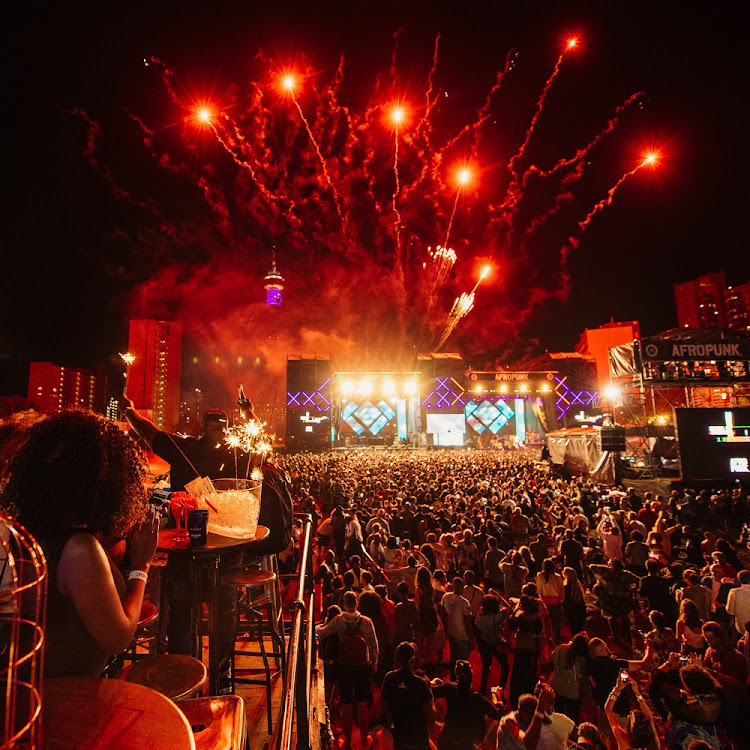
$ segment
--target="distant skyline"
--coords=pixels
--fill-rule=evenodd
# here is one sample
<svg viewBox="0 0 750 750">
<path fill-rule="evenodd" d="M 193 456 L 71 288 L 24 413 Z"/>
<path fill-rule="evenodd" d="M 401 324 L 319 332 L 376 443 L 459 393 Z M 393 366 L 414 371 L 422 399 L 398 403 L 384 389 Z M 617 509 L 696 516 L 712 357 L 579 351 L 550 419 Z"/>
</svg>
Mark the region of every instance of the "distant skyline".
<svg viewBox="0 0 750 750">
<path fill-rule="evenodd" d="M 256 382 L 281 381 L 287 354 L 401 357 L 438 339 L 454 296 L 471 289 L 484 262 L 494 269 L 477 291 L 473 311 L 459 321 L 444 349 L 458 349 L 478 366 L 549 350 L 572 350 L 582 331 L 613 320 L 639 320 L 644 336 L 677 326 L 673 285 L 723 269 L 731 286 L 750 279 L 746 175 L 748 167 L 745 34 L 749 15 L 746 3 L 530 3 L 524 8 L 477 2 L 360 2 L 263 4 L 132 3 L 117 9 L 86 1 L 50 8 L 24 8 L 11 44 L 8 194 L 0 311 L 0 392 L 23 392 L 10 362 L 34 359 L 90 368 L 126 347 L 129 317 L 176 317 L 185 323 L 187 351 L 232 350 L 256 364 Z M 392 169 L 394 136 L 371 117 L 368 122 L 372 200 L 357 203 L 335 142 L 322 141 L 333 178 L 327 183 L 293 105 L 310 118 L 314 134 L 331 113 L 316 108 L 309 89 L 328 85 L 343 53 L 345 61 L 339 100 L 351 117 L 400 96 L 421 120 L 430 79 L 436 98 L 431 122 L 433 137 L 443 144 L 474 119 L 514 49 L 515 57 L 489 112 L 477 150 L 478 182 L 455 199 L 449 171 L 464 143 L 447 152 L 423 201 L 412 182 L 423 158 L 407 122 L 396 136 L 402 162 Z M 519 165 L 546 168 L 584 146 L 633 94 L 644 92 L 621 112 L 616 127 L 581 161 L 581 177 L 553 194 L 531 175 L 505 242 L 489 207 L 513 179 L 506 165 L 520 145 L 566 37 L 580 38 L 579 49 L 563 60 Z M 260 167 L 287 203 L 264 203 L 252 175 L 228 158 L 211 129 L 191 128 L 185 102 L 214 101 L 250 135 L 262 125 L 243 118 L 253 80 L 263 87 L 263 109 L 273 114 L 276 145 Z M 441 242 L 449 225 L 458 259 L 433 303 L 419 273 L 428 247 Z M 265 308 L 263 282 L 275 243 L 286 286 L 282 310 Z M 281 69 L 307 70 L 312 72 L 294 103 L 269 88 Z M 650 148 L 660 151 L 659 168 L 636 171 L 580 231 L 579 224 Z M 372 228 L 372 239 L 356 236 L 367 256 L 337 227 L 332 187 L 338 186 L 349 226 Z M 401 191 L 394 205 L 403 215 L 403 247 L 390 235 L 394 173 Z M 152 57 L 169 67 L 178 103 L 171 99 Z M 436 34 L 441 38 L 435 75 L 430 75 Z M 241 373 L 225 373 L 227 389 Z M 283 133 L 295 139 L 283 154 Z"/>
</svg>

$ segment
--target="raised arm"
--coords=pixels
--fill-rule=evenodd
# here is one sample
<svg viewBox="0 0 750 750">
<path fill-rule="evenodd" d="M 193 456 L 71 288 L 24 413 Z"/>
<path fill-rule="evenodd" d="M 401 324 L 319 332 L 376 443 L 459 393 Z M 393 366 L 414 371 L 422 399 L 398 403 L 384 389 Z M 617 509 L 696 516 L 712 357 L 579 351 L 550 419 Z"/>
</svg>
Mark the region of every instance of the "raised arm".
<svg viewBox="0 0 750 750">
<path fill-rule="evenodd" d="M 125 418 L 135 433 L 144 440 L 149 449 L 153 450 L 153 442 L 154 438 L 159 431 L 159 428 L 147 418 L 138 412 L 133 406 L 133 402 L 124 394 L 120 400 L 120 405 L 123 410 Z"/>
</svg>

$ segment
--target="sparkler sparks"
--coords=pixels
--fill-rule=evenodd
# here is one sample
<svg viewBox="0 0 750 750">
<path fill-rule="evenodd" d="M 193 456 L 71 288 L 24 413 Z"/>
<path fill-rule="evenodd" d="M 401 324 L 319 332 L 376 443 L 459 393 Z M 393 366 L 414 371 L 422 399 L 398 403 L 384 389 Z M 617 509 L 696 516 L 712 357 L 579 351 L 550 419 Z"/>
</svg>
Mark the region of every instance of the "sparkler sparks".
<svg viewBox="0 0 750 750">
<path fill-rule="evenodd" d="M 132 365 L 135 361 L 135 356 L 129 352 L 120 353 L 120 357 L 123 362 L 128 366 Z"/>
</svg>

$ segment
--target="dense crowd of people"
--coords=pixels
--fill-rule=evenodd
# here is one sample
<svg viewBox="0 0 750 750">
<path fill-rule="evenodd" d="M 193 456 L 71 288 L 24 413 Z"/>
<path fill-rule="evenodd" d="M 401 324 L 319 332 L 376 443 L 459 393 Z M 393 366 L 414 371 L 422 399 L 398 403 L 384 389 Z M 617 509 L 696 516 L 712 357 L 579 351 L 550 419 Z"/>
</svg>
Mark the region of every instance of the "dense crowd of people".
<svg viewBox="0 0 750 750">
<path fill-rule="evenodd" d="M 291 489 L 297 509 L 313 513 L 317 532 L 314 579 L 318 587 L 318 632 L 328 703 L 345 748 L 379 745 L 400 750 L 615 748 L 699 750 L 746 746 L 750 728 L 750 547 L 748 495 L 742 488 L 674 490 L 663 495 L 601 488 L 586 479 L 561 478 L 532 451 L 472 450 L 398 451 L 376 450 L 287 455 L 267 475 L 283 478 L 283 493 L 264 480 L 262 521 L 277 528 L 280 565 L 294 567 L 295 541 L 291 540 Z M 156 517 L 149 509 L 141 453 L 117 426 L 101 418 L 74 411 L 27 426 L 0 474 L 0 507 L 28 528 L 43 546 L 50 568 L 45 675 L 94 675 L 133 638 L 156 541 Z M 129 573 L 126 581 L 109 552 L 129 537 Z M 129 407 L 129 418 L 151 437 L 149 426 Z M 233 624 L 232 606 L 226 606 L 226 621 Z"/>
<path fill-rule="evenodd" d="M 750 663 L 750 553 L 744 524 L 748 519 L 748 497 L 740 488 L 713 491 L 686 489 L 663 495 L 603 489 L 584 479 L 563 479 L 529 451 L 382 451 L 292 455 L 284 458 L 300 506 L 318 513 L 316 577 L 323 623 L 318 628 L 329 702 L 345 748 L 392 740 L 395 749 L 522 748 L 692 748 L 746 747 L 749 711 L 748 670 Z"/>
</svg>

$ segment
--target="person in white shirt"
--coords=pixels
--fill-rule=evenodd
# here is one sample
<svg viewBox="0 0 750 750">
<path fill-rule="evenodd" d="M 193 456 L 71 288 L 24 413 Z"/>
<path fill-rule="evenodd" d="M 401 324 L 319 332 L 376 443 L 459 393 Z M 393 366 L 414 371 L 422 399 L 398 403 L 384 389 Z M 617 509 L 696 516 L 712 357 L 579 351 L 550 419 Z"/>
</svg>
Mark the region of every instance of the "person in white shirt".
<svg viewBox="0 0 750 750">
<path fill-rule="evenodd" d="M 750 570 L 743 570 L 738 573 L 739 588 L 732 588 L 729 592 L 726 604 L 726 611 L 732 618 L 736 630 L 739 635 L 743 636 L 745 632 L 745 625 L 750 619 Z"/>
<path fill-rule="evenodd" d="M 455 680 L 455 663 L 459 660 L 468 660 L 472 649 L 472 616 L 470 604 L 463 595 L 464 583 L 460 577 L 455 577 L 453 581 L 453 590 L 442 597 L 441 606 L 446 616 L 446 633 L 450 646 L 450 662 L 451 678 Z"/>
</svg>

